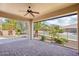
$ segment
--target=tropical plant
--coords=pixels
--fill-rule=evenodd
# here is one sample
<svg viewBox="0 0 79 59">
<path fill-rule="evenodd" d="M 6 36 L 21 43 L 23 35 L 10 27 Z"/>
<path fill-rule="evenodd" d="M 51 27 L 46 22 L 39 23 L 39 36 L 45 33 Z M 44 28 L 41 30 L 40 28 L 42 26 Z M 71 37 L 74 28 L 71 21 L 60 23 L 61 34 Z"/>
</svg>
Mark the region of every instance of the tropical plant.
<svg viewBox="0 0 79 59">
<path fill-rule="evenodd" d="M 38 37 L 38 32 L 41 28 L 42 26 L 42 22 L 38 22 L 34 24 L 35 35 L 33 36 Z"/>
<path fill-rule="evenodd" d="M 54 38 L 54 40 L 56 43 L 63 44 L 67 42 L 68 40 L 65 38 L 60 37 L 58 38 Z"/>
<path fill-rule="evenodd" d="M 59 33 L 63 33 L 64 31 L 60 26 L 56 25 L 50 25 L 49 29 L 49 33 L 51 37 L 51 39 L 55 41 L 56 43 L 63 44 L 68 41 L 66 40 L 68 39 L 62 38 L 59 34 Z"/>
<path fill-rule="evenodd" d="M 43 41 L 47 38 L 43 35 L 41 35 L 41 37 L 40 41 Z"/>
<path fill-rule="evenodd" d="M 35 35 L 33 36 L 38 37 L 38 31 L 48 31 L 48 29 L 49 29 L 47 24 L 44 23 L 46 22 L 38 22 L 34 24 Z"/>
<path fill-rule="evenodd" d="M 2 24 L 2 29 L 5 30 L 10 30 L 13 29 L 11 30 L 15 29 L 16 23 L 16 21 L 15 20 L 5 20 L 7 21 Z"/>
<path fill-rule="evenodd" d="M 49 31 L 49 25 L 48 25 L 44 22 L 42 22 L 42 25 L 41 30 L 44 31 Z"/>
<path fill-rule="evenodd" d="M 24 31 L 22 30 L 23 24 L 22 26 L 21 22 L 18 21 L 13 19 L 6 19 L 6 23 L 5 21 L 2 25 L 2 29 L 5 30 L 9 30 L 10 31 L 15 30 L 16 31 L 16 35 L 17 33 L 18 35 L 22 33 L 20 32 Z"/>
<path fill-rule="evenodd" d="M 62 28 L 57 25 L 50 25 L 49 28 L 49 34 L 52 38 L 57 37 L 59 37 L 59 33 L 60 33 L 64 32 Z"/>
</svg>

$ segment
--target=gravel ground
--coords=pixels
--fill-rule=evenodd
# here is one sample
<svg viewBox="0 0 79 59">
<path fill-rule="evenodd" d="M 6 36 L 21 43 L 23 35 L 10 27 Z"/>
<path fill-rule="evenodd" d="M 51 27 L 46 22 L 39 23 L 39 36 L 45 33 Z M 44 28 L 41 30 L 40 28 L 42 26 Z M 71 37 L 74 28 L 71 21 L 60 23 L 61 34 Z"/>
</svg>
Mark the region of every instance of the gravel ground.
<svg viewBox="0 0 79 59">
<path fill-rule="evenodd" d="M 4 42 L 6 43 L 1 43 L 0 46 L 0 56 L 78 56 L 77 52 L 76 51 L 76 50 L 64 47 L 59 46 L 55 44 L 51 44 L 36 40 L 31 40 L 19 38 L 18 37 L 15 41 L 11 40 L 4 40 L 2 41 L 0 40 L 2 42 L 6 41 Z"/>
</svg>

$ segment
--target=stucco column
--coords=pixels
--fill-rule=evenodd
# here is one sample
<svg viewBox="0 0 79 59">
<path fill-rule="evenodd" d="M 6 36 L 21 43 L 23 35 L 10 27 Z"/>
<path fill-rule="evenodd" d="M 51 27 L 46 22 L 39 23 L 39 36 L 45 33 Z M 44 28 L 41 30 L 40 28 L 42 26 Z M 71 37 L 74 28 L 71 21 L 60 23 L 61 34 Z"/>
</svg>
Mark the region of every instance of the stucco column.
<svg viewBox="0 0 79 59">
<path fill-rule="evenodd" d="M 78 55 L 79 53 L 79 9 L 78 11 Z"/>
<path fill-rule="evenodd" d="M 29 22 L 29 39 L 32 40 L 33 38 L 33 23 L 31 19 Z"/>
</svg>

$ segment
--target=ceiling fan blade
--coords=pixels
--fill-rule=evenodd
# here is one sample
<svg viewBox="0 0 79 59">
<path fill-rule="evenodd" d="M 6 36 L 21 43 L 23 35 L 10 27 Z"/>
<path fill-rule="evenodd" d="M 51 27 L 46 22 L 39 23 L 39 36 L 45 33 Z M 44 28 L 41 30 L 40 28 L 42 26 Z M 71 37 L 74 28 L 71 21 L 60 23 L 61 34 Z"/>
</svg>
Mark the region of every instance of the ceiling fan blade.
<svg viewBox="0 0 79 59">
<path fill-rule="evenodd" d="M 29 13 L 27 13 L 23 16 L 25 16 Z"/>
<path fill-rule="evenodd" d="M 32 13 L 39 14 L 39 12 L 32 11 Z"/>
<path fill-rule="evenodd" d="M 34 18 L 35 16 L 35 15 L 31 13 L 30 13 Z"/>
</svg>

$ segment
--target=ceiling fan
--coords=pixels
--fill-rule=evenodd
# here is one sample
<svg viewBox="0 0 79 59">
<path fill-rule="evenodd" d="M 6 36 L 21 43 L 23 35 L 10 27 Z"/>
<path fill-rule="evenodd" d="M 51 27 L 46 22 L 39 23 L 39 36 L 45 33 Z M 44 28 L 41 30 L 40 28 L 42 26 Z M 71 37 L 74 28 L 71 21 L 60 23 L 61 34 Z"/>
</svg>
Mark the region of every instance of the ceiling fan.
<svg viewBox="0 0 79 59">
<path fill-rule="evenodd" d="M 24 11 L 21 12 L 26 12 L 24 16 L 28 15 L 29 14 L 33 16 L 34 17 L 36 16 L 33 14 L 38 14 L 40 13 L 32 10 L 31 11 L 31 6 L 28 6 L 28 9 Z"/>
</svg>

